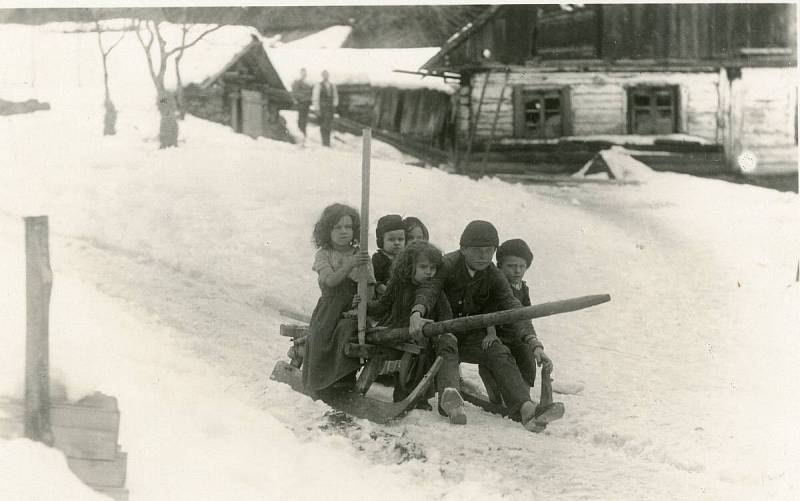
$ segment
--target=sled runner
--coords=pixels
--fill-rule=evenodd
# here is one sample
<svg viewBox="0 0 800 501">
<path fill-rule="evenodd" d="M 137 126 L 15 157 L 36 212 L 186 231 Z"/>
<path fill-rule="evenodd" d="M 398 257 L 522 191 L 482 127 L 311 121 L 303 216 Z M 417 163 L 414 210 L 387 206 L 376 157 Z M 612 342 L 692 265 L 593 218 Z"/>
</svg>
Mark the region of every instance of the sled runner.
<svg viewBox="0 0 800 501">
<path fill-rule="evenodd" d="M 414 364 L 415 360 L 424 349 L 413 343 L 407 328 L 367 328 L 364 344 L 353 342 L 345 347 L 346 356 L 365 360 L 354 388 L 338 391 L 331 389 L 318 396 L 331 407 L 350 415 L 381 423 L 400 417 L 425 397 L 442 362 L 439 356 L 424 374 L 420 364 Z M 424 337 L 432 337 L 449 332 L 457 333 L 583 309 L 610 301 L 610 295 L 592 295 L 540 304 L 526 307 L 429 323 L 423 327 Z M 293 339 L 288 354 L 290 361 L 279 361 L 272 372 L 271 379 L 288 384 L 297 391 L 308 394 L 302 386 L 301 369 L 309 327 L 305 325 L 281 325 L 281 334 Z M 381 401 L 366 395 L 371 385 L 381 373 L 398 372 L 398 381 L 411 391 L 399 402 L 392 403 Z M 536 427 L 542 429 L 550 422 L 563 417 L 565 409 L 561 402 L 553 402 L 549 371 L 542 374 L 542 397 L 536 412 Z M 503 406 L 490 402 L 487 397 L 462 388 L 462 394 L 465 400 L 490 412 L 507 416 L 509 411 Z"/>
<path fill-rule="evenodd" d="M 536 431 L 542 431 L 549 423 L 562 418 L 565 412 L 565 405 L 561 402 L 554 402 L 553 397 L 552 380 L 550 376 L 550 371 L 543 367 L 541 371 L 542 376 L 540 401 L 537 405 L 535 416 Z M 509 416 L 509 410 L 501 403 L 492 402 L 489 398 L 474 387 L 467 388 L 462 384 L 461 394 L 464 400 L 488 412 L 500 415 L 505 417 Z M 512 419 L 519 420 L 517 416 L 511 416 Z"/>
</svg>

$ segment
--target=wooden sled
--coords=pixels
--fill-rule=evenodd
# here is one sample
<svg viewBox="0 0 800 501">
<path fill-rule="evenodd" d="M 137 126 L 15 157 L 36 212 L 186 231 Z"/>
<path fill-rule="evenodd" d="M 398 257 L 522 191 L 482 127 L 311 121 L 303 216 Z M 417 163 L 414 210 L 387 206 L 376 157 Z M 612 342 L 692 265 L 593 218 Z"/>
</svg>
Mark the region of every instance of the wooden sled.
<svg viewBox="0 0 800 501">
<path fill-rule="evenodd" d="M 382 424 L 402 416 L 426 395 L 443 361 L 438 357 L 424 374 L 420 373 L 421 363 L 414 372 L 412 359 L 421 354 L 422 348 L 414 344 L 407 328 L 375 328 L 367 330 L 364 343 L 351 343 L 343 349 L 347 356 L 361 359 L 365 362 L 353 390 L 343 391 L 327 391 L 319 398 L 335 409 L 356 417 L 363 418 Z M 423 328 L 423 335 L 429 338 L 448 332 L 461 332 L 578 310 L 610 301 L 610 296 L 606 295 L 586 296 L 486 314 L 463 317 L 445 321 L 428 323 Z M 306 337 L 310 331 L 308 325 L 281 325 L 281 334 L 293 339 L 288 354 L 291 362 L 279 361 L 272 372 L 271 379 L 288 384 L 296 391 L 307 394 L 302 385 L 301 369 Z M 395 403 L 386 402 L 366 396 L 367 391 L 378 376 L 385 372 L 389 361 L 398 361 L 392 366 L 411 390 L 405 398 Z M 559 402 L 553 402 L 549 374 L 543 378 L 542 399 L 537 410 L 537 426 L 545 427 L 547 423 L 563 416 L 565 407 Z M 488 411 L 508 417 L 508 411 L 504 406 L 491 403 L 487 397 L 468 391 L 462 391 L 465 400 Z"/>
<path fill-rule="evenodd" d="M 352 416 L 366 419 L 383 425 L 394 419 L 401 417 L 414 406 L 418 398 L 427 391 L 440 367 L 442 362 L 441 357 L 437 357 L 434 363 L 414 389 L 406 398 L 399 402 L 391 403 L 382 401 L 361 395 L 358 391 L 329 392 L 319 398 L 333 408 Z M 304 393 L 301 370 L 284 361 L 279 361 L 272 372 L 271 379 L 288 384 L 296 391 Z"/>
</svg>

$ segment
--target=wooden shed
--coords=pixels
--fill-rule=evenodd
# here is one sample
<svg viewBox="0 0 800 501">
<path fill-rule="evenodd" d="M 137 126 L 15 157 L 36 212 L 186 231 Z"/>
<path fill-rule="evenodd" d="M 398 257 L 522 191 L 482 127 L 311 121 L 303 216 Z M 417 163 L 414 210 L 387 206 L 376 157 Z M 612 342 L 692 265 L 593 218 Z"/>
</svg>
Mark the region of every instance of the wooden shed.
<svg viewBox="0 0 800 501">
<path fill-rule="evenodd" d="M 289 86 L 303 67 L 307 70 L 310 83 L 314 84 L 323 70 L 329 71 L 331 81 L 337 85 L 339 97 L 338 115 L 352 127 L 344 127 L 350 132 L 366 126 L 372 127 L 378 135 L 395 137 L 394 145 L 401 146 L 400 142 L 420 148 L 441 148 L 452 146 L 453 130 L 451 117 L 453 86 L 443 83 L 440 78 L 424 77 L 413 72 L 437 52 L 439 48 L 366 49 L 334 48 L 310 49 L 274 48 L 268 50 L 269 57 L 283 78 L 284 85 Z"/>
<path fill-rule="evenodd" d="M 487 154 L 489 170 L 569 172 L 575 170 L 599 150 L 618 143 L 634 149 L 666 152 L 641 158 L 653 167 L 703 174 L 742 172 L 765 175 L 797 173 L 796 5 L 790 4 L 639 4 L 565 5 L 501 5 L 489 7 L 481 16 L 454 35 L 422 69 L 433 74 L 459 73 L 461 83 L 455 117 L 457 131 L 454 152 L 461 167 L 475 168 L 478 153 Z"/>
<path fill-rule="evenodd" d="M 292 98 L 269 60 L 260 40 L 254 37 L 252 41 L 238 52 L 232 55 L 229 61 L 219 68 L 217 72 L 198 83 L 191 83 L 184 88 L 184 94 L 187 110 L 195 116 L 231 126 L 235 131 L 254 137 L 264 136 L 280 140 L 293 141 L 278 111 L 292 107 Z"/>
</svg>

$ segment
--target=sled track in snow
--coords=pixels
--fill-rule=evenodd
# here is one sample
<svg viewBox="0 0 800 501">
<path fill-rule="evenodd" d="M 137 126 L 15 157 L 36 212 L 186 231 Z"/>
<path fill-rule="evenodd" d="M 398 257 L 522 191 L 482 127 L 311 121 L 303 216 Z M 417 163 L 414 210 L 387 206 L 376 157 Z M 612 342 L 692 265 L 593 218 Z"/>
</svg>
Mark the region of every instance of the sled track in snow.
<svg viewBox="0 0 800 501">
<path fill-rule="evenodd" d="M 288 345 L 278 338 L 277 327 L 283 318 L 276 312 L 283 304 L 266 306 L 256 287 L 232 283 L 155 260 L 147 254 L 106 245 L 89 238 L 57 235 L 53 241 L 64 261 L 55 267 L 96 284 L 99 289 L 111 296 L 121 298 L 184 333 L 186 346 L 217 369 L 238 379 L 245 399 L 253 399 L 295 432 L 300 439 L 311 440 L 320 434 L 343 437 L 359 452 L 378 464 L 400 464 L 416 461 L 438 464 L 443 478 L 455 481 L 479 477 L 484 470 L 510 472 L 505 480 L 511 493 L 526 489 L 543 478 L 535 472 L 549 471 L 559 477 L 546 457 L 577 456 L 623 471 L 634 461 L 642 471 L 672 478 L 671 483 L 688 474 L 704 476 L 702 465 L 683 462 L 645 440 L 615 434 L 613 430 L 593 431 L 557 426 L 535 437 L 515 423 L 473 408 L 468 409 L 469 424 L 465 427 L 453 427 L 436 413 L 415 411 L 396 423 L 384 426 L 319 410 L 322 405 L 294 392 L 277 399 L 263 389 L 280 383 L 268 382 L 268 375 L 276 360 L 283 358 Z M 577 481 L 573 484 L 542 486 L 543 492 L 591 493 L 594 488 Z M 529 468 L 515 469 L 517 464 L 527 464 Z"/>
</svg>

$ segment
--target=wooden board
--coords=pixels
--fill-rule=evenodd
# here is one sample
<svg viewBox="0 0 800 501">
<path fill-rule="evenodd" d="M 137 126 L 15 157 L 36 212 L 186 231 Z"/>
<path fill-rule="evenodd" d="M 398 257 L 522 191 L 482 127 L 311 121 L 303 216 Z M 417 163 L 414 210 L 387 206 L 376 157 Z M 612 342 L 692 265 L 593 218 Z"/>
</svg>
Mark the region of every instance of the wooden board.
<svg viewBox="0 0 800 501">
<path fill-rule="evenodd" d="M 85 483 L 93 487 L 104 487 L 108 488 L 119 487 L 124 487 L 126 479 L 127 457 L 127 453 L 119 451 L 114 460 L 97 460 L 80 458 L 68 457 L 67 460 L 68 465 L 72 471 L 77 476 Z"/>
<path fill-rule="evenodd" d="M 335 409 L 355 417 L 362 418 L 381 424 L 385 424 L 404 415 L 413 405 L 420 396 L 425 394 L 432 383 L 442 364 L 441 356 L 437 358 L 421 381 L 403 401 L 394 403 L 385 402 L 366 397 L 355 391 L 350 391 L 328 394 L 320 399 Z M 284 361 L 278 361 L 271 375 L 271 379 L 288 384 L 297 392 L 304 393 L 301 370 L 294 367 Z"/>
<path fill-rule="evenodd" d="M 115 399 L 107 400 L 100 397 L 87 398 L 74 404 L 62 403 L 51 405 L 51 422 L 54 439 L 54 446 L 63 451 L 67 456 L 88 459 L 115 460 L 117 453 L 118 431 L 120 418 Z M 0 399 L 0 436 L 7 438 L 18 437 L 24 411 L 22 400 Z"/>
</svg>

